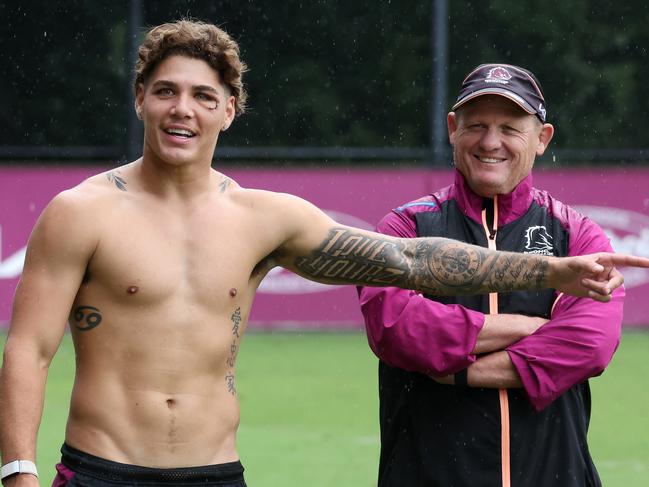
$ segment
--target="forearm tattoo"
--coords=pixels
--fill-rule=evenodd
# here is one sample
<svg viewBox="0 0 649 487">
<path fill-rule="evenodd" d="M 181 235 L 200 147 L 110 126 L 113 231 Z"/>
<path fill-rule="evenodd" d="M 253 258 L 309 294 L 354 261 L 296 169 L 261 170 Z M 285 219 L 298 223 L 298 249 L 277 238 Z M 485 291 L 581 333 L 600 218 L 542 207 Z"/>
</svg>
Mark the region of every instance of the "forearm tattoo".
<svg viewBox="0 0 649 487">
<path fill-rule="evenodd" d="M 124 179 L 120 176 L 119 171 L 115 170 L 107 173 L 106 174 L 108 181 L 109 181 L 114 184 L 119 190 L 123 191 L 127 191 L 126 187 L 126 183 Z"/>
<path fill-rule="evenodd" d="M 543 287 L 548 269 L 548 259 L 534 255 L 498 252 L 448 239 L 440 238 L 391 239 L 373 235 L 369 235 L 345 228 L 336 228 L 331 231 L 320 247 L 307 257 L 298 258 L 295 262 L 296 266 L 305 277 L 321 282 L 347 284 L 359 284 L 375 286 L 395 286 L 440 295 L 477 294 L 525 289 L 537 289 Z"/>
<path fill-rule="evenodd" d="M 236 396 L 235 372 L 234 374 L 239 342 L 240 340 L 240 326 L 242 321 L 241 308 L 237 307 L 230 317 L 232 325 L 232 341 L 230 345 L 230 352 L 226 361 L 227 369 L 225 378 L 227 391 Z"/>
<path fill-rule="evenodd" d="M 100 310 L 91 306 L 78 306 L 73 311 L 70 318 L 70 322 L 78 331 L 88 331 L 100 325 L 102 321 L 102 316 Z"/>
</svg>

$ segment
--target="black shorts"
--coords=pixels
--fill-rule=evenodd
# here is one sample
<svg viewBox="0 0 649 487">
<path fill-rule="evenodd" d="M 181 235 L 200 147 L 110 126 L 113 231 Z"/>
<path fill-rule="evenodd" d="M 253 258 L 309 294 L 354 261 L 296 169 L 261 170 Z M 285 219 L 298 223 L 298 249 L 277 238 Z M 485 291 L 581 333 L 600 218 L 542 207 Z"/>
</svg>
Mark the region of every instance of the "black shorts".
<svg viewBox="0 0 649 487">
<path fill-rule="evenodd" d="M 107 460 L 82 452 L 64 444 L 61 449 L 62 456 L 61 464 L 57 465 L 57 475 L 53 483 L 54 487 L 78 487 L 91 486 L 95 487 L 130 486 L 156 486 L 160 485 L 193 486 L 246 487 L 243 475 L 244 469 L 239 461 L 215 465 L 168 469 L 151 468 L 119 463 Z"/>
</svg>

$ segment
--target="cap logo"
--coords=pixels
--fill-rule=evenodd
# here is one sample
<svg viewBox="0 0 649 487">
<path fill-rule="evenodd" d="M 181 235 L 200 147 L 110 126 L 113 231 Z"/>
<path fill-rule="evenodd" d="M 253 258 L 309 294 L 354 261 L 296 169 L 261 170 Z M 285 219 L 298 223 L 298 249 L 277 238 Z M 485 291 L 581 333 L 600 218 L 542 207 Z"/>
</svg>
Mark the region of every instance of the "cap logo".
<svg viewBox="0 0 649 487">
<path fill-rule="evenodd" d="M 501 66 L 500 66 L 490 69 L 485 79 L 485 82 L 490 83 L 495 83 L 508 84 L 508 80 L 512 79 L 512 76 L 507 69 Z"/>
<path fill-rule="evenodd" d="M 541 115 L 541 119 L 542 118 L 544 122 L 546 118 L 546 110 L 543 105 L 543 103 L 539 103 L 539 105 L 537 109 L 537 112 Z"/>
</svg>

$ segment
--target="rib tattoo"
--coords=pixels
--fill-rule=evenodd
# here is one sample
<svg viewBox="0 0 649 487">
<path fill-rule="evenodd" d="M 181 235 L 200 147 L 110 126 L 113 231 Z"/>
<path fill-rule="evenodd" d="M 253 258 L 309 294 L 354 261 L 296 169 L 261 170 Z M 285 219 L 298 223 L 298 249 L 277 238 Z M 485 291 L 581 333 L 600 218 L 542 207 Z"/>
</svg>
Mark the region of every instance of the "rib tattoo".
<svg viewBox="0 0 649 487">
<path fill-rule="evenodd" d="M 74 309 L 73 313 L 70 318 L 71 324 L 80 331 L 87 331 L 99 326 L 102 320 L 102 316 L 100 310 L 91 306 L 79 306 Z"/>
<path fill-rule="evenodd" d="M 318 281 L 336 284 L 361 284 L 375 286 L 396 286 L 438 295 L 478 294 L 542 288 L 548 271 L 548 262 L 546 258 L 534 255 L 494 251 L 444 238 L 430 238 L 394 239 L 355 231 L 348 228 L 335 228 L 310 256 L 298 258 L 294 263 L 305 277 Z"/>
<path fill-rule="evenodd" d="M 237 306 L 230 318 L 232 323 L 232 342 L 230 346 L 230 353 L 226 361 L 227 369 L 225 379 L 228 392 L 236 396 L 236 386 L 234 369 L 236 364 L 236 357 L 238 352 L 240 337 L 240 328 L 242 320 L 241 308 Z"/>
</svg>

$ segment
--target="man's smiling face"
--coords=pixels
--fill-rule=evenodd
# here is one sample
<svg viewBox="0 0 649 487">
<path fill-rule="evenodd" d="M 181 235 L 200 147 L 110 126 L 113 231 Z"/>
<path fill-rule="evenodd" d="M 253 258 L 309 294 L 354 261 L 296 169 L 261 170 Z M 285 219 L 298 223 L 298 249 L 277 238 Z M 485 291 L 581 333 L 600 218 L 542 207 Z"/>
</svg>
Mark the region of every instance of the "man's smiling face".
<svg viewBox="0 0 649 487">
<path fill-rule="evenodd" d="M 144 122 L 145 134 L 145 153 L 157 160 L 172 164 L 184 164 L 190 162 L 211 160 L 220 131 L 228 127 L 234 117 L 234 98 L 220 79 L 219 73 L 210 67 L 205 61 L 180 55 L 173 55 L 160 62 L 144 85 L 139 85 L 136 100 L 136 107 Z"/>
<path fill-rule="evenodd" d="M 502 96 L 494 95 L 486 95 L 477 98 L 460 107 L 457 112 L 449 112 L 448 119 L 449 140 L 452 146 L 455 166 L 463 174 L 472 190 L 479 195 L 486 197 L 509 193 L 531 172 L 535 158 L 543 153 L 552 137 L 553 129 L 550 124 L 542 124 L 536 116 L 528 114 L 512 101 Z"/>
</svg>

